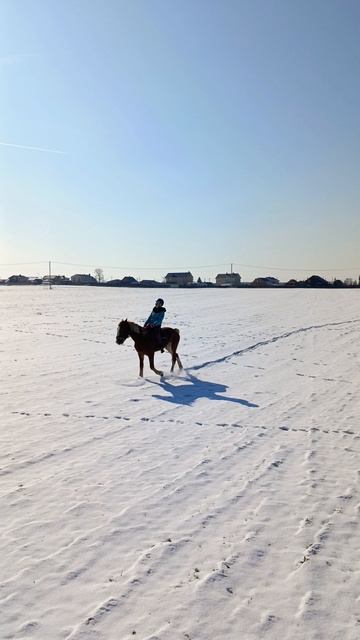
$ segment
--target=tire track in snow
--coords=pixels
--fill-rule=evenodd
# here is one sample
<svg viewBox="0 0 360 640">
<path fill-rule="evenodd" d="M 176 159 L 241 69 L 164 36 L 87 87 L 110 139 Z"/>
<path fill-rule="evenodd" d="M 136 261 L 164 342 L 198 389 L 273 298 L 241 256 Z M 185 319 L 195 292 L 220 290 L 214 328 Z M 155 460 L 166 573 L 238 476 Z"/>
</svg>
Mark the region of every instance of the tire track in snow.
<svg viewBox="0 0 360 640">
<path fill-rule="evenodd" d="M 229 361 L 233 357 L 241 356 L 247 353 L 255 350 L 259 348 L 293 336 L 298 334 L 307 332 L 315 329 L 319 329 L 350 324 L 359 323 L 360 319 L 356 319 L 354 320 L 344 321 L 319 325 L 312 325 L 307 327 L 303 327 L 274 337 L 254 344 L 217 359 L 204 362 L 198 365 L 195 365 L 186 369 L 188 371 L 197 371 L 206 367 Z"/>
<path fill-rule="evenodd" d="M 336 540 L 340 527 L 339 519 L 345 518 L 345 523 L 342 523 L 342 537 L 345 529 L 352 529 L 352 512 L 350 517 L 348 511 L 354 512 L 354 501 L 358 504 L 359 496 L 358 480 L 360 474 L 356 473 L 356 482 L 339 487 L 334 491 L 334 486 L 331 474 L 332 469 L 329 460 L 328 449 L 324 450 L 320 445 L 315 431 L 308 433 L 308 448 L 305 452 L 303 464 L 307 475 L 305 491 L 310 503 L 314 501 L 314 497 L 322 495 L 322 506 L 324 511 L 320 511 L 318 503 L 313 506 L 312 510 L 308 511 L 301 522 L 298 530 L 295 535 L 299 535 L 307 539 L 302 558 L 298 562 L 295 571 L 321 552 L 333 536 Z M 355 450 L 345 447 L 341 450 L 337 449 L 339 455 L 354 454 Z M 325 493 L 326 501 L 323 497 Z M 355 507 L 356 512 L 359 510 Z"/>
<path fill-rule="evenodd" d="M 130 611 L 141 630 L 143 623 L 137 616 L 137 602 L 144 602 L 144 595 L 153 589 L 154 583 L 163 583 L 164 576 L 170 574 L 172 578 L 172 588 L 167 595 L 169 607 L 175 617 L 170 624 L 172 632 L 183 624 L 177 618 L 189 605 L 190 592 L 201 593 L 201 602 L 215 591 L 219 598 L 230 598 L 233 592 L 232 568 L 236 574 L 242 570 L 235 566 L 239 561 L 242 567 L 247 561 L 261 571 L 261 562 L 266 561 L 269 547 L 263 540 L 267 526 L 267 516 L 261 512 L 267 508 L 267 498 L 276 495 L 278 483 L 288 485 L 282 478 L 292 474 L 291 456 L 296 456 L 296 449 L 276 447 L 255 466 L 248 460 L 247 472 L 239 486 L 229 484 L 227 494 L 217 493 L 204 512 L 191 512 L 182 508 L 180 521 L 177 525 L 178 536 L 161 540 L 150 546 L 144 546 L 134 562 L 123 571 L 124 584 L 117 587 L 116 596 L 121 605 L 121 615 Z M 106 625 L 113 626 L 118 624 L 120 608 L 115 607 L 111 612 L 111 620 L 103 622 L 96 612 L 103 606 L 101 601 L 90 619 L 91 628 L 98 629 L 99 638 L 106 635 Z M 89 617 L 85 616 L 66 639 L 77 640 L 88 638 Z M 211 559 L 207 557 L 207 541 L 210 537 L 217 541 Z M 239 523 L 226 537 L 224 528 L 228 522 Z M 188 561 L 194 546 L 197 550 L 196 567 Z M 232 478 L 237 478 L 238 463 L 235 459 L 231 469 Z M 180 593 L 180 605 L 174 609 L 173 601 L 178 599 Z M 159 618 L 159 612 L 152 610 L 153 618 Z M 228 462 L 223 456 L 219 461 Z M 156 636 L 145 635 L 149 639 Z M 239 508 L 242 514 L 239 521 Z M 215 477 L 213 483 L 218 484 Z"/>
<path fill-rule="evenodd" d="M 253 525 L 252 521 L 265 502 L 261 497 L 254 510 L 252 502 L 257 495 L 258 485 L 270 480 L 287 458 L 286 453 L 291 454 L 295 451 L 283 452 L 285 457 L 278 459 L 279 447 L 275 449 L 269 452 L 269 456 L 253 467 L 249 477 L 245 478 L 240 487 L 230 486 L 228 495 L 218 494 L 214 503 L 205 513 L 184 511 L 181 521 L 177 523 L 177 529 L 181 531 L 178 537 L 163 539 L 150 546 L 146 545 L 130 565 L 123 572 L 125 582 L 122 587 L 117 587 L 117 597 L 108 599 L 105 604 L 112 602 L 113 606 L 104 606 L 104 602 L 100 602 L 91 614 L 83 618 L 65 639 L 78 640 L 89 637 L 89 626 L 94 630 L 99 628 L 99 634 L 104 633 L 101 628 L 103 613 L 110 614 L 115 618 L 111 624 L 116 624 L 120 614 L 120 609 L 134 608 L 134 601 L 141 600 L 142 594 L 151 588 L 153 581 L 171 571 L 175 589 L 182 588 L 195 579 L 199 579 L 200 575 L 188 576 L 187 557 L 190 547 L 194 545 L 194 540 L 201 544 L 206 540 L 208 527 L 213 532 L 223 527 L 228 520 L 235 521 L 239 502 L 244 503 L 247 517 L 242 524 L 243 536 L 237 544 L 241 549 L 255 538 L 264 525 Z M 209 582 L 217 579 L 220 573 L 217 565 L 223 564 L 219 552 L 215 566 L 200 582 Z M 101 539 L 101 548 L 112 539 L 114 532 L 110 531 Z M 235 564 L 242 551 L 228 558 L 228 564 Z M 167 513 L 171 513 L 168 502 L 163 506 Z M 252 443 L 244 443 L 244 449 Z M 228 462 L 227 457 L 219 461 Z M 232 466 L 236 469 L 236 459 Z"/>
</svg>

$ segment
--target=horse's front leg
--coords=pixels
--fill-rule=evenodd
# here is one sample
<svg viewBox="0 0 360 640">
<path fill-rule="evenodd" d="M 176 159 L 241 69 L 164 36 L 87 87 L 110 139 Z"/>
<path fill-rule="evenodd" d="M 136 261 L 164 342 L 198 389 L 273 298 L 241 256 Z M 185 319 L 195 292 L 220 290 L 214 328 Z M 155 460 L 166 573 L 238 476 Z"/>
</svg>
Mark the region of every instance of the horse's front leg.
<svg viewBox="0 0 360 640">
<path fill-rule="evenodd" d="M 154 363 L 154 352 L 150 354 L 148 354 L 150 368 L 158 375 L 161 377 L 164 375 L 162 371 L 156 369 Z"/>
<path fill-rule="evenodd" d="M 174 367 L 176 362 L 176 352 L 172 350 L 170 353 L 171 353 L 172 360 L 171 373 L 174 371 Z"/>
<path fill-rule="evenodd" d="M 138 352 L 139 360 L 139 368 L 140 366 L 139 372 L 139 376 L 142 377 L 143 377 L 144 359 L 144 353 L 140 352 Z"/>
</svg>

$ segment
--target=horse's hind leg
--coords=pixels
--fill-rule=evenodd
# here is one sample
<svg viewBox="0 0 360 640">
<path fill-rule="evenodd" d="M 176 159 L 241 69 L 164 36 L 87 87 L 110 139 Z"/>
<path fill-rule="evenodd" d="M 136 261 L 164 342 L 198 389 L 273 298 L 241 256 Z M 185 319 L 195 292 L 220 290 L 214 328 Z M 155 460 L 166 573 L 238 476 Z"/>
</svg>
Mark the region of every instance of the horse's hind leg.
<svg viewBox="0 0 360 640">
<path fill-rule="evenodd" d="M 140 367 L 139 372 L 139 376 L 142 377 L 143 377 L 144 358 L 144 354 L 138 352 L 139 360 L 139 365 Z"/>
<path fill-rule="evenodd" d="M 183 367 L 181 361 L 177 352 L 173 353 L 172 354 L 172 361 L 171 372 L 175 371 L 174 370 L 175 364 L 177 363 L 180 370 L 184 368 Z"/>
<path fill-rule="evenodd" d="M 179 369 L 183 369 L 182 364 L 178 354 L 176 350 L 179 343 L 179 338 L 176 338 L 173 342 L 171 350 L 172 359 L 172 363 L 171 372 L 175 371 L 174 370 L 175 364 L 177 363 L 179 367 Z"/>
<path fill-rule="evenodd" d="M 154 363 L 154 353 L 148 355 L 150 367 L 156 374 L 162 377 L 163 376 L 163 372 L 159 370 L 156 369 Z"/>
<path fill-rule="evenodd" d="M 175 363 L 176 363 L 176 347 L 174 350 L 174 346 L 171 341 L 166 344 L 164 348 L 168 351 L 171 356 L 172 360 L 171 372 L 173 372 Z"/>
</svg>

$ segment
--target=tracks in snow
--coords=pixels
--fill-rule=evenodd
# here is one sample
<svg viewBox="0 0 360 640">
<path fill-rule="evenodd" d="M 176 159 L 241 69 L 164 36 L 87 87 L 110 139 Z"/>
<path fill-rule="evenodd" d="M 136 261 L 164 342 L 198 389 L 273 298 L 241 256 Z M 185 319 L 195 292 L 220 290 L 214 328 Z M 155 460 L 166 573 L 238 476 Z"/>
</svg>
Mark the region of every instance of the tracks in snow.
<svg viewBox="0 0 360 640">
<path fill-rule="evenodd" d="M 296 335 L 314 330 L 337 326 L 359 323 L 360 319 L 359 319 L 330 323 L 315 325 L 311 325 L 307 327 L 303 327 L 274 337 L 267 340 L 261 341 L 242 349 L 232 352 L 232 353 L 217 359 L 207 361 L 201 364 L 186 368 L 189 371 L 197 371 L 207 367 L 226 362 L 235 357 L 244 355 L 261 347 L 269 345 Z"/>
<path fill-rule="evenodd" d="M 330 434 L 334 434 L 342 436 L 352 436 L 356 439 L 360 439 L 360 435 L 355 431 L 351 429 L 338 429 L 311 427 L 304 425 L 300 425 L 296 427 L 290 427 L 285 424 L 276 425 L 252 424 L 242 424 L 238 422 L 213 422 L 197 420 L 186 420 L 167 418 L 140 416 L 132 417 L 118 414 L 109 416 L 90 414 L 79 414 L 40 412 L 35 413 L 24 411 L 11 411 L 11 415 L 18 415 L 27 418 L 32 418 L 37 417 L 46 418 L 51 417 L 59 420 L 63 418 L 81 420 L 118 421 L 123 421 L 131 424 L 132 426 L 143 423 L 163 424 L 192 425 L 195 427 L 216 427 L 238 429 L 259 429 L 265 431 L 270 431 L 279 430 L 284 432 L 295 433 L 299 432 L 308 433 L 313 433 L 318 432 L 325 435 Z"/>
</svg>

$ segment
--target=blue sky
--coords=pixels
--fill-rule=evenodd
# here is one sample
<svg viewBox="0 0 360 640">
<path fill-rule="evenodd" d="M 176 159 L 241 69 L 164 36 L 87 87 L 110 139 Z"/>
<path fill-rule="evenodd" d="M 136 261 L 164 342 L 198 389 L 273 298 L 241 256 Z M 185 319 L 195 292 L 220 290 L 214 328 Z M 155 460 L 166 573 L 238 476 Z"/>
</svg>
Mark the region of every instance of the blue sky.
<svg viewBox="0 0 360 640">
<path fill-rule="evenodd" d="M 0 178 L 0 277 L 14 273 L 41 274 L 45 266 L 8 264 L 53 260 L 56 273 L 88 272 L 103 266 L 106 276 L 161 277 L 169 270 L 190 268 L 195 276 L 210 278 L 234 264 L 244 279 L 271 274 L 283 279 L 319 273 L 336 277 L 359 276 L 360 202 L 360 4 L 355 0 L 217 0 L 1 0 L 0 5 L 0 144 Z"/>
</svg>

